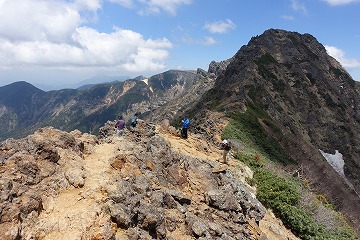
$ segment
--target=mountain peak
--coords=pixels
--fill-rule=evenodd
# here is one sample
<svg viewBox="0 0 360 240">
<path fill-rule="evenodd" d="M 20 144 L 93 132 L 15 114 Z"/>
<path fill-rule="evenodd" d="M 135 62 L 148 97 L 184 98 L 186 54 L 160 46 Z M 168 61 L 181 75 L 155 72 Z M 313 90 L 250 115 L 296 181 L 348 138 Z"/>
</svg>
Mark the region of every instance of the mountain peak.
<svg viewBox="0 0 360 240">
<path fill-rule="evenodd" d="M 10 84 L 6 85 L 2 87 L 0 87 L 0 90 L 5 91 L 13 89 L 19 89 L 24 88 L 29 89 L 35 91 L 42 91 L 31 84 L 25 81 L 16 81 L 18 82 L 14 82 Z M 4 89 L 6 90 L 3 90 Z"/>
<path fill-rule="evenodd" d="M 194 112 L 198 112 L 201 107 L 206 109 L 211 108 L 219 111 L 242 112 L 250 111 L 254 116 L 254 121 L 260 121 L 266 132 L 275 141 L 280 143 L 284 151 L 295 157 L 297 164 L 308 168 L 304 175 L 305 179 L 312 179 L 315 185 L 322 184 L 317 190 L 325 193 L 330 201 L 337 202 L 339 209 L 353 220 L 355 226 L 360 224 L 354 216 L 355 212 L 360 214 L 360 209 L 356 207 L 351 207 L 359 201 L 360 184 L 360 135 L 360 99 L 359 84 L 355 82 L 343 67 L 335 59 L 328 55 L 324 46 L 309 34 L 303 34 L 274 29 L 270 29 L 258 36 L 252 38 L 247 45 L 241 47 L 223 74 L 218 77 L 212 89 L 204 95 Z M 349 172 L 345 179 L 334 174 L 333 170 L 320 153 L 319 149 L 329 152 L 339 151 L 344 157 L 345 167 Z M 320 174 L 325 168 L 330 172 L 326 175 Z M 269 123 L 264 125 L 265 118 Z M 348 187 L 353 190 L 347 192 Z"/>
<path fill-rule="evenodd" d="M 33 94 L 37 94 L 37 95 L 45 93 L 45 92 L 39 89 L 27 82 L 23 81 L 19 81 L 7 85 L 2 87 L 0 87 L 0 101 L 11 104 L 13 100 L 17 100 L 18 104 L 20 102 L 25 103 L 29 103 L 29 99 Z"/>
</svg>

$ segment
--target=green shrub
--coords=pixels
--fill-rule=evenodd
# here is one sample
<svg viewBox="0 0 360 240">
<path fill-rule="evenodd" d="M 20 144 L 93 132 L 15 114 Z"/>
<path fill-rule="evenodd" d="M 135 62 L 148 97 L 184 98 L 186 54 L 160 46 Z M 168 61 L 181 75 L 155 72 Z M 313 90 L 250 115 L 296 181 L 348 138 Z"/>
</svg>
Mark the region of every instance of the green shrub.
<svg viewBox="0 0 360 240">
<path fill-rule="evenodd" d="M 256 157 L 258 156 L 257 154 L 253 154 L 245 152 L 238 152 L 234 154 L 235 159 L 237 159 L 244 163 L 252 169 L 253 171 L 264 166 L 264 162 L 259 158 Z"/>
<path fill-rule="evenodd" d="M 254 176 L 258 185 L 257 190 L 258 191 L 257 196 L 260 201 L 265 205 L 272 208 L 280 204 L 296 205 L 300 199 L 300 195 L 295 185 L 291 182 L 279 177 L 267 170 L 259 169 L 255 171 Z"/>
<path fill-rule="evenodd" d="M 278 216 L 283 222 L 286 227 L 291 229 L 293 233 L 302 239 L 329 239 L 325 238 L 319 237 L 324 235 L 324 231 L 322 227 L 314 223 L 311 217 L 303 210 L 295 206 L 289 204 L 283 203 L 282 204 L 278 203 L 273 208 L 276 216 Z"/>
<path fill-rule="evenodd" d="M 300 200 L 301 196 L 297 188 L 297 185 L 293 182 L 277 176 L 273 173 L 267 170 L 261 168 L 257 168 L 254 173 L 254 176 L 257 188 L 257 198 L 267 207 L 273 209 L 275 215 L 282 220 L 285 226 L 293 232 L 297 236 L 304 240 L 321 239 L 346 240 L 350 239 L 354 240 L 358 239 L 355 232 L 346 225 L 332 229 L 325 229 L 325 226 L 316 223 L 311 214 L 304 209 L 297 205 L 299 200 Z M 322 195 L 318 195 L 318 199 L 328 204 L 326 199 Z"/>
<path fill-rule="evenodd" d="M 289 33 L 288 37 L 292 42 L 295 46 L 300 45 L 300 43 L 296 38 L 296 37 L 290 34 Z"/>
<path fill-rule="evenodd" d="M 338 78 L 344 73 L 339 69 L 334 67 L 330 67 L 330 70 L 334 73 L 337 78 Z"/>
<path fill-rule="evenodd" d="M 316 79 L 313 77 L 311 73 L 306 73 L 307 78 L 309 79 L 312 84 L 315 84 L 316 83 Z"/>
</svg>

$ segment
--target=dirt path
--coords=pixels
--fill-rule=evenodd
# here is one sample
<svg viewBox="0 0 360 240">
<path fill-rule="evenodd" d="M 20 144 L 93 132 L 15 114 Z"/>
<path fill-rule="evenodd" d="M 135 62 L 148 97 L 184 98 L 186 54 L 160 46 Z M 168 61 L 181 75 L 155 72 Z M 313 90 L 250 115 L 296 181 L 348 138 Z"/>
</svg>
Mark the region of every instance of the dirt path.
<svg viewBox="0 0 360 240">
<path fill-rule="evenodd" d="M 220 161 L 222 157 L 222 153 L 221 150 L 206 142 L 200 137 L 194 134 L 189 134 L 188 139 L 182 139 L 181 137 L 164 132 L 160 131 L 159 135 L 163 137 L 169 141 L 173 149 L 185 155 L 197 158 L 206 159 L 214 161 Z"/>
<path fill-rule="evenodd" d="M 84 157 L 83 168 L 86 176 L 84 188 L 74 188 L 61 192 L 56 198 L 48 200 L 44 205 L 44 209 L 40 215 L 37 229 L 41 232 L 39 239 L 48 240 L 76 240 L 80 239 L 86 230 L 92 227 L 93 223 L 96 219 L 103 211 L 102 207 L 107 197 L 105 189 L 111 185 L 111 169 L 109 161 L 112 158 L 118 153 L 121 146 L 127 146 L 126 141 L 123 137 L 119 138 L 115 137 L 113 143 L 106 143 L 94 146 L 92 153 Z M 179 137 L 166 132 L 160 132 L 159 134 L 169 141 L 172 148 L 181 153 L 193 157 L 201 159 L 205 159 L 221 164 L 222 156 L 222 151 L 207 142 L 199 136 L 193 134 L 189 135 L 189 139 L 185 140 Z M 294 239 L 287 229 L 283 227 L 273 215 L 267 214 L 260 226 L 261 230 L 274 239 Z M 234 172 L 239 172 L 239 162 L 231 157 L 229 157 L 229 164 L 224 166 Z M 126 152 L 127 149 L 120 150 Z"/>
<path fill-rule="evenodd" d="M 47 240 L 62 239 L 70 240 L 80 239 L 86 227 L 90 227 L 93 220 L 102 212 L 101 204 L 106 197 L 103 191 L 108 184 L 110 184 L 109 159 L 112 158 L 117 151 L 117 143 L 108 143 L 95 146 L 93 153 L 85 157 L 84 161 L 85 183 L 84 188 L 74 188 L 61 192 L 58 197 L 47 203 L 44 210 L 39 217 L 39 228 L 42 229 L 44 234 L 41 239 Z"/>
</svg>

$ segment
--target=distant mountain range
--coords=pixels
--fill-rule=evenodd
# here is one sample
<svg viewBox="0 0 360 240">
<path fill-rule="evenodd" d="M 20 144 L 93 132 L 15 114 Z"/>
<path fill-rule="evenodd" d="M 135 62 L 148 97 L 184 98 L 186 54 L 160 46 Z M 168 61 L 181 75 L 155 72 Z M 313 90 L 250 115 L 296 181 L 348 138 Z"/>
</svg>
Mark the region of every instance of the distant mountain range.
<svg viewBox="0 0 360 240">
<path fill-rule="evenodd" d="M 18 82 L 0 88 L 0 140 L 12 137 L 23 137 L 38 128 L 49 125 L 67 131 L 78 129 L 84 132 L 97 133 L 99 128 L 109 121 L 115 120 L 120 113 L 127 119 L 136 112 L 140 113 L 140 118 L 158 122 L 168 119 L 176 126 L 184 115 L 190 116 L 192 131 L 205 132 L 201 124 L 210 124 L 206 118 L 207 111 L 226 113 L 234 121 L 244 112 L 250 113 L 247 124 L 250 132 L 255 130 L 264 134 L 264 139 L 257 139 L 259 146 L 274 160 L 285 165 L 287 170 L 299 173 L 304 180 L 309 180 L 312 188 L 324 194 L 343 213 L 349 218 L 353 226 L 360 226 L 360 196 L 360 83 L 356 82 L 336 60 L 328 55 L 324 47 L 312 35 L 273 29 L 269 29 L 259 36 L 254 37 L 231 58 L 222 62 L 211 62 L 208 70 L 186 71 L 172 70 L 149 77 L 89 86 L 79 89 L 67 89 L 56 91 L 44 92 L 25 82 Z M 343 155 L 345 179 L 334 170 L 326 161 L 319 150 L 333 154 L 337 150 Z M 272 141 L 279 144 L 282 154 L 270 147 Z"/>
<path fill-rule="evenodd" d="M 180 71 L 175 70 L 156 75 L 146 80 L 142 75 L 135 79 L 130 79 L 122 82 L 118 81 L 108 83 L 93 85 L 88 85 L 78 89 L 69 89 L 57 90 L 46 92 L 39 89 L 26 82 L 17 82 L 0 88 L 0 121 L 5 124 L 0 125 L 0 139 L 4 139 L 10 137 L 22 137 L 32 132 L 40 127 L 50 125 L 62 130 L 69 130 L 78 129 L 84 132 L 96 133 L 101 126 L 107 121 L 116 119 L 119 114 L 129 117 L 136 112 L 140 112 L 145 115 L 149 112 L 167 103 L 171 98 L 180 94 L 185 91 L 195 83 L 203 80 L 193 71 Z"/>
</svg>

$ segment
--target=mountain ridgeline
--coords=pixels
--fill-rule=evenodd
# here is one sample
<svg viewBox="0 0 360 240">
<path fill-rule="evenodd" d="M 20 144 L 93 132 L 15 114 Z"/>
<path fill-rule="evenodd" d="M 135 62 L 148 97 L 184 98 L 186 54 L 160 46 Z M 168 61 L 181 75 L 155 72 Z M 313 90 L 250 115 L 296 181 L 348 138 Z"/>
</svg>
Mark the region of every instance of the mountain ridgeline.
<svg viewBox="0 0 360 240">
<path fill-rule="evenodd" d="M 107 84 L 100 84 L 84 90 L 66 89 L 56 91 L 44 92 L 25 82 L 17 82 L 0 88 L 0 122 L 2 123 L 0 127 L 0 141 L 10 137 L 23 137 L 33 132 L 38 128 L 45 126 L 52 126 L 61 130 L 70 131 L 76 129 L 80 130 L 84 132 L 97 133 L 99 128 L 104 125 L 106 121 L 116 119 L 119 114 L 123 114 L 126 119 L 136 112 L 140 112 L 144 114 L 163 105 L 175 96 L 185 91 L 191 86 L 201 80 L 194 71 L 180 71 L 172 70 L 151 77 L 148 79 L 132 79 L 121 82 L 115 82 Z"/>
<path fill-rule="evenodd" d="M 132 79 L 121 82 L 97 85 L 85 90 L 66 89 L 57 91 L 44 92 L 25 82 L 18 82 L 0 88 L 0 140 L 23 137 L 41 127 L 50 126 L 67 131 L 77 129 L 83 132 L 98 133 L 99 129 L 109 120 L 114 120 L 120 113 L 127 119 L 136 112 L 140 113 L 140 118 L 157 123 L 168 118 L 175 126 L 185 114 L 191 119 L 190 132 L 210 134 L 203 126 L 210 123 L 206 112 L 219 112 L 236 122 L 241 114 L 248 113 L 248 132 L 254 134 L 254 140 L 274 162 L 283 163 L 288 172 L 298 173 L 304 181 L 308 181 L 312 189 L 321 194 L 349 219 L 350 224 L 359 232 L 360 220 L 360 146 L 360 84 L 354 80 L 336 60 L 328 55 L 325 48 L 312 35 L 273 29 L 269 29 L 259 36 L 254 37 L 231 58 L 225 61 L 210 63 L 208 70 L 187 71 L 171 70 L 148 78 Z M 337 149 L 342 155 L 344 162 L 343 174 L 333 169 L 323 156 L 319 150 L 333 155 Z M 269 147 L 273 141 L 278 145 L 279 151 Z M 264 134 L 265 142 L 255 135 L 260 132 Z"/>
</svg>

